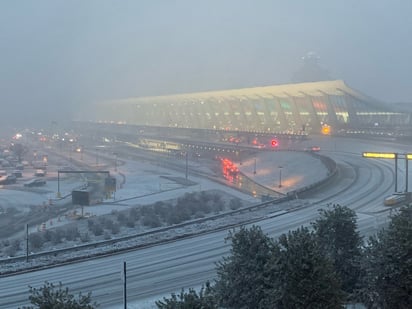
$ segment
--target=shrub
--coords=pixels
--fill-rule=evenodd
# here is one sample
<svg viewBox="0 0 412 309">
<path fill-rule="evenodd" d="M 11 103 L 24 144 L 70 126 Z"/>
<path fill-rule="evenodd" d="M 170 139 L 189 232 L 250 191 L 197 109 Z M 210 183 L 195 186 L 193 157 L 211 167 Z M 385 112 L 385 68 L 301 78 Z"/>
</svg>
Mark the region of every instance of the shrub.
<svg viewBox="0 0 412 309">
<path fill-rule="evenodd" d="M 10 246 L 6 248 L 5 251 L 5 255 L 10 257 L 14 257 L 15 256 L 17 251 L 13 246 Z"/>
<path fill-rule="evenodd" d="M 86 243 L 90 241 L 90 236 L 88 232 L 85 233 L 80 235 L 80 240 L 84 243 Z"/>
<path fill-rule="evenodd" d="M 77 236 L 78 238 L 80 234 L 78 230 L 77 226 L 70 226 L 66 228 L 65 232 L 65 236 L 66 240 L 71 241 L 77 239 Z"/>
<path fill-rule="evenodd" d="M 112 235 L 113 234 L 117 234 L 121 231 L 120 230 L 119 224 L 114 223 L 111 228 Z"/>
<path fill-rule="evenodd" d="M 156 214 L 162 217 L 165 217 L 167 210 L 167 204 L 161 201 L 159 201 L 155 203 L 153 207 L 155 214 Z"/>
<path fill-rule="evenodd" d="M 45 241 L 42 234 L 38 233 L 34 233 L 29 235 L 29 243 L 31 248 L 36 249 L 40 249 L 43 245 Z"/>
<path fill-rule="evenodd" d="M 142 220 L 143 225 L 153 228 L 155 228 L 161 226 L 161 223 L 159 218 L 156 214 L 152 213 L 154 214 L 148 214 L 144 216 Z"/>
<path fill-rule="evenodd" d="M 221 204 L 222 202 L 221 200 L 221 196 L 219 194 L 215 193 L 212 198 L 212 199 L 215 205 L 216 204 Z"/>
<path fill-rule="evenodd" d="M 126 226 L 130 228 L 134 228 L 135 226 L 135 220 L 132 218 L 128 218 L 127 223 L 126 221 Z"/>
<path fill-rule="evenodd" d="M 11 247 L 15 248 L 16 250 L 17 251 L 21 249 L 21 241 L 18 239 L 14 239 L 11 243 Z"/>
<path fill-rule="evenodd" d="M 103 229 L 101 225 L 97 223 L 95 223 L 92 228 L 91 230 L 95 236 L 99 236 L 103 234 Z"/>
<path fill-rule="evenodd" d="M 52 236 L 53 232 L 51 230 L 47 230 L 43 232 L 43 237 L 45 241 L 50 241 L 52 240 Z"/>
<path fill-rule="evenodd" d="M 127 217 L 124 212 L 120 212 L 117 214 L 117 218 L 118 222 L 122 224 L 123 225 L 124 225 L 127 219 Z"/>
<path fill-rule="evenodd" d="M 104 231 L 104 235 L 103 233 L 104 237 L 104 239 L 107 240 L 111 239 L 111 235 L 107 232 L 109 231 Z"/>
<path fill-rule="evenodd" d="M 107 219 L 102 222 L 103 221 L 101 221 L 105 229 L 111 230 L 113 226 L 114 222 L 110 219 Z"/>
<path fill-rule="evenodd" d="M 95 220 L 91 219 L 88 219 L 87 223 L 88 225 L 88 229 L 90 229 L 91 230 L 95 223 Z"/>
<path fill-rule="evenodd" d="M 65 237 L 65 233 L 63 229 L 61 228 L 59 228 L 52 231 L 52 235 L 51 240 L 53 244 L 57 244 L 61 243 L 63 238 Z"/>
<path fill-rule="evenodd" d="M 138 209 L 136 208 L 131 208 L 129 211 L 129 219 L 132 218 L 136 221 L 137 220 L 140 218 L 140 213 Z"/>
<path fill-rule="evenodd" d="M 179 218 L 179 221 L 182 222 L 190 219 L 191 215 L 190 207 L 188 204 L 184 203 L 179 203 L 174 207 L 174 211 Z"/>
<path fill-rule="evenodd" d="M 232 210 L 236 210 L 240 208 L 241 208 L 242 204 L 241 200 L 238 198 L 234 198 L 230 200 L 229 205 L 230 209 Z"/>
<path fill-rule="evenodd" d="M 170 225 L 177 224 L 181 222 L 181 219 L 175 211 L 171 211 L 173 212 L 170 212 L 166 219 L 167 224 Z"/>
</svg>

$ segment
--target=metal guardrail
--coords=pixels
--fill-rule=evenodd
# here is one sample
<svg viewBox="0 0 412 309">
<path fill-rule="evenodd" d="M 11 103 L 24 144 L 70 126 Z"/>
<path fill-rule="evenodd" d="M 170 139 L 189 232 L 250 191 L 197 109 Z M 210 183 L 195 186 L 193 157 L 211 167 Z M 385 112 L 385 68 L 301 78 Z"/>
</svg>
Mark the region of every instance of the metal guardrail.
<svg viewBox="0 0 412 309">
<path fill-rule="evenodd" d="M 151 235 L 162 232 L 166 232 L 177 228 L 181 228 L 189 225 L 202 223 L 207 221 L 214 220 L 228 216 L 238 214 L 245 212 L 249 212 L 254 210 L 259 209 L 272 204 L 279 204 L 292 198 L 288 196 L 286 196 L 281 198 L 264 202 L 259 203 L 254 205 L 239 209 L 223 213 L 209 217 L 188 221 L 183 223 L 161 228 L 160 228 L 142 233 L 125 236 L 113 239 L 96 242 L 77 246 L 76 247 L 66 248 L 42 252 L 29 255 L 29 259 L 33 259 L 45 256 L 51 255 L 55 256 L 61 254 L 70 252 L 74 252 L 83 250 L 112 245 L 118 242 L 125 241 L 136 238 Z M 12 263 L 25 261 L 26 257 L 25 255 L 23 256 L 13 257 L 4 259 L 0 259 L 0 264 Z"/>
<path fill-rule="evenodd" d="M 306 193 L 311 190 L 317 188 L 331 180 L 337 173 L 337 171 L 338 171 L 336 162 L 330 158 L 329 157 L 318 154 L 312 153 L 312 155 L 319 158 L 326 167 L 328 169 L 328 173 L 327 177 L 317 182 L 313 183 L 309 185 L 287 193 L 288 196 L 294 196 L 298 198 L 299 194 Z"/>
<path fill-rule="evenodd" d="M 51 255 L 56 256 L 61 254 L 106 246 L 115 244 L 116 243 L 150 235 L 169 231 L 173 229 L 185 227 L 193 224 L 197 224 L 212 220 L 215 220 L 224 217 L 251 211 L 263 208 L 269 205 L 277 204 L 294 199 L 301 193 L 306 192 L 325 183 L 337 174 L 337 166 L 335 161 L 325 156 L 317 154 L 312 154 L 320 159 L 327 168 L 328 170 L 328 176 L 322 180 L 305 187 L 289 192 L 283 197 L 258 203 L 250 206 L 204 218 L 187 221 L 183 223 L 156 229 L 142 233 L 125 236 L 113 239 L 80 245 L 75 247 L 59 249 L 50 251 L 41 252 L 29 255 L 29 259 L 33 259 Z M 4 259 L 0 259 L 0 265 L 10 263 L 22 262 L 26 260 L 26 255 L 22 256 L 14 257 Z M 103 253 L 97 253 L 93 255 L 96 256 L 110 253 L 109 249 Z M 127 248 L 123 249 L 117 249 L 111 251 L 113 252 L 129 250 L 131 248 Z M 81 256 L 73 259 L 80 259 L 85 257 Z M 7 274 L 0 272 L 0 274 Z"/>
</svg>

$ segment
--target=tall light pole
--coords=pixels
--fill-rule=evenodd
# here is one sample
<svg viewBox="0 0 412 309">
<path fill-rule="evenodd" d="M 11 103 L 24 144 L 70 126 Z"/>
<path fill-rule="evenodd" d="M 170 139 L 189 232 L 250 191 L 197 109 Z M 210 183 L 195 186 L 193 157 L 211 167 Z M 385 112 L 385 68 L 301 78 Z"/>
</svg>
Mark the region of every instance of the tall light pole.
<svg viewBox="0 0 412 309">
<path fill-rule="evenodd" d="M 114 168 L 116 169 L 114 169 L 116 173 L 117 171 L 117 156 L 118 154 L 117 153 L 113 153 L 115 157 Z"/>
<path fill-rule="evenodd" d="M 256 156 L 254 159 L 254 174 L 255 176 L 257 172 L 256 171 Z"/>
<path fill-rule="evenodd" d="M 185 178 L 187 181 L 188 177 L 188 151 L 186 151 L 185 158 L 185 164 L 186 162 L 185 166 L 186 164 L 185 169 Z"/>
<path fill-rule="evenodd" d="M 282 168 L 284 167 L 280 166 L 278 167 L 279 169 L 279 183 L 278 187 L 281 188 L 282 186 Z"/>
</svg>

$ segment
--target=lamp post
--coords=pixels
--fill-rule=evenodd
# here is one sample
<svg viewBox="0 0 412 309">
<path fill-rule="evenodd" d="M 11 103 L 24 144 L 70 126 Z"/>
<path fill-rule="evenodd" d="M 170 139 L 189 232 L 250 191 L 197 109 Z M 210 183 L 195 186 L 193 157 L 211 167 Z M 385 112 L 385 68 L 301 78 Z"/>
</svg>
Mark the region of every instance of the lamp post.
<svg viewBox="0 0 412 309">
<path fill-rule="evenodd" d="M 117 156 L 118 154 L 117 153 L 113 153 L 115 157 L 114 165 L 114 169 L 116 173 L 117 171 Z"/>
<path fill-rule="evenodd" d="M 256 156 L 254 159 L 254 175 L 256 175 Z"/>
<path fill-rule="evenodd" d="M 242 165 L 242 162 L 241 151 L 239 147 L 239 145 L 240 144 L 236 143 L 236 152 L 238 156 L 239 161 L 239 165 Z"/>
<path fill-rule="evenodd" d="M 284 167 L 280 166 L 278 167 L 279 169 L 279 183 L 278 187 L 281 188 L 282 186 L 282 168 Z"/>
<path fill-rule="evenodd" d="M 185 158 L 185 178 L 187 181 L 188 177 L 188 152 L 186 149 Z"/>
</svg>

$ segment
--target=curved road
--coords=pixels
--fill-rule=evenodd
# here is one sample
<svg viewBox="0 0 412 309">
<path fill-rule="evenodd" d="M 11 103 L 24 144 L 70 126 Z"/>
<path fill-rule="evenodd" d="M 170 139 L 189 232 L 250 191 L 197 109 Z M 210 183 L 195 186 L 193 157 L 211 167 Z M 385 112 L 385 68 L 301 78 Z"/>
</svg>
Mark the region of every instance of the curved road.
<svg viewBox="0 0 412 309">
<path fill-rule="evenodd" d="M 28 286 L 40 286 L 46 281 L 58 283 L 60 281 L 74 293 L 92 291 L 93 299 L 100 303 L 102 308 L 111 308 L 122 307 L 122 289 L 121 272 L 123 261 L 127 262 L 128 299 L 130 303 L 154 297 L 158 299 L 182 288 L 196 287 L 215 277 L 215 263 L 224 255 L 229 253 L 231 243 L 225 243 L 225 238 L 228 234 L 227 230 L 223 230 L 123 254 L 13 276 L 0 278 L 0 308 L 15 308 L 28 304 Z M 344 139 L 335 139 L 328 137 L 328 141 L 320 140 L 322 153 L 333 158 L 339 165 L 339 175 L 330 183 L 307 198 L 310 204 L 305 208 L 276 217 L 262 219 L 259 224 L 265 232 L 274 237 L 303 225 L 307 225 L 317 217 L 318 209 L 329 204 L 339 204 L 348 206 L 357 211 L 360 231 L 364 234 L 374 233 L 379 226 L 387 222 L 388 210 L 382 206 L 383 198 L 393 192 L 394 174 L 394 161 L 365 159 L 360 156 L 362 151 L 392 151 L 405 152 L 405 146 L 379 142 L 369 142 Z M 403 165 L 399 164 L 398 188 L 402 188 L 405 173 Z"/>
</svg>

